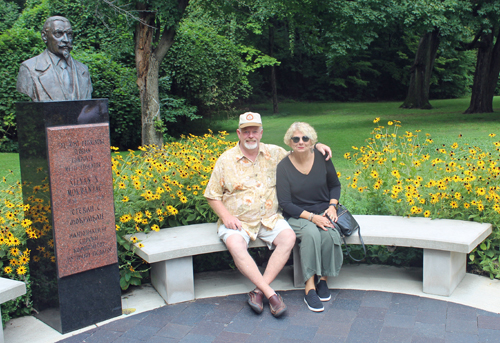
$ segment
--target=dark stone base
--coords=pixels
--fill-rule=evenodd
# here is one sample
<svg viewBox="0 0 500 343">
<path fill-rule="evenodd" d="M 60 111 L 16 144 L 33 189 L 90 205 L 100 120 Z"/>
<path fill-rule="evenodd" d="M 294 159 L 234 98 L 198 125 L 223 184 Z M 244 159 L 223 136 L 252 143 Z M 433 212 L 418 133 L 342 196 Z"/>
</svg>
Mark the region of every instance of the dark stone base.
<svg viewBox="0 0 500 343">
<path fill-rule="evenodd" d="M 58 279 L 59 291 L 59 301 L 60 307 L 47 309 L 34 316 L 63 334 L 118 316 L 122 315 L 121 298 L 121 291 L 117 284 L 119 284 L 119 271 L 118 264 L 115 264 Z"/>
</svg>

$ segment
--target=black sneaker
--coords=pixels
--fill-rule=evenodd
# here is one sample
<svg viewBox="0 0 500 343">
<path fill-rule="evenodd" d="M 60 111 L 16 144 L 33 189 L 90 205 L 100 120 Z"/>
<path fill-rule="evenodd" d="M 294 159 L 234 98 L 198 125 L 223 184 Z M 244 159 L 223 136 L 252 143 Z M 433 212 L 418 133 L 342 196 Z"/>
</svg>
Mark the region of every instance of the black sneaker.
<svg viewBox="0 0 500 343">
<path fill-rule="evenodd" d="M 322 302 L 325 302 L 330 300 L 331 298 L 331 294 L 326 281 L 324 280 L 320 280 L 316 287 L 316 291 L 319 298 Z"/>
<path fill-rule="evenodd" d="M 311 290 L 304 296 L 304 301 L 310 310 L 314 312 L 319 312 L 324 311 L 324 308 L 315 290 Z"/>
</svg>

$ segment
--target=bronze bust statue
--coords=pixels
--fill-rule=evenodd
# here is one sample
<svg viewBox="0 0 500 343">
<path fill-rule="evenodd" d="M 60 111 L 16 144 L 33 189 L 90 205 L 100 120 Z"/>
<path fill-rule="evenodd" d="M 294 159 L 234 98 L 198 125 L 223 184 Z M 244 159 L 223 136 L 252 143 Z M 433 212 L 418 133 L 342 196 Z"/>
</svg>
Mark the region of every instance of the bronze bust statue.
<svg viewBox="0 0 500 343">
<path fill-rule="evenodd" d="M 20 67 L 17 82 L 17 90 L 27 95 L 34 101 L 84 100 L 91 99 L 91 95 L 93 90 L 88 67 L 72 58 L 70 54 L 72 48 L 73 36 L 72 26 L 66 18 L 58 16 L 54 16 L 47 19 L 44 24 L 41 34 L 42 39 L 45 43 L 47 48 L 43 53 L 28 60 L 23 62 Z"/>
</svg>

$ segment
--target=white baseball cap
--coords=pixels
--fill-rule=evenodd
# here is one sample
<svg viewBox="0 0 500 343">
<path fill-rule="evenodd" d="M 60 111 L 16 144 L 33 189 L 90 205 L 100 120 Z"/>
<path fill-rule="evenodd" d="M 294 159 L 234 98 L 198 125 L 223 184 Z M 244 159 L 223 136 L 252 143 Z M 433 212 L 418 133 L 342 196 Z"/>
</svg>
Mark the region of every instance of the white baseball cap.
<svg viewBox="0 0 500 343">
<path fill-rule="evenodd" d="M 239 129 L 240 129 L 251 126 L 262 126 L 262 124 L 261 117 L 259 113 L 249 112 L 247 112 L 240 115 L 239 124 Z"/>
</svg>

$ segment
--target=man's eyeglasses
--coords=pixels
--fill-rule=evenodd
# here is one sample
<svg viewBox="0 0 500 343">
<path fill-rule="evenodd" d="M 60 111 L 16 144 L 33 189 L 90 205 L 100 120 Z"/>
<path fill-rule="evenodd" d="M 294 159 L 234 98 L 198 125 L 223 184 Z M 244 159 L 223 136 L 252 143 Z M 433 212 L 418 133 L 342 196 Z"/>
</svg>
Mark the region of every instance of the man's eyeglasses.
<svg viewBox="0 0 500 343">
<path fill-rule="evenodd" d="M 290 139 L 294 142 L 292 143 L 299 143 L 300 139 L 302 138 L 302 140 L 304 143 L 309 141 L 311 139 L 307 136 L 303 136 L 303 137 L 293 137 Z"/>
</svg>

